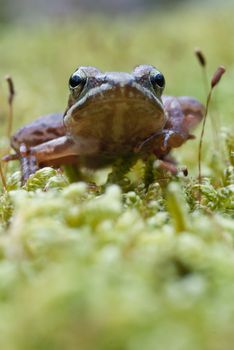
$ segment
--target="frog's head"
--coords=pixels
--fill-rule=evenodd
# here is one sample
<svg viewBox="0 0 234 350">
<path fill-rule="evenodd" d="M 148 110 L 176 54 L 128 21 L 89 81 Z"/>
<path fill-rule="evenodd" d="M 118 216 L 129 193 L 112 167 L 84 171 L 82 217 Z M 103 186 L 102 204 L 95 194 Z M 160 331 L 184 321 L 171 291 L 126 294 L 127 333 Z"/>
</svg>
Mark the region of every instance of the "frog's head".
<svg viewBox="0 0 234 350">
<path fill-rule="evenodd" d="M 93 123 L 104 122 L 107 126 L 110 119 L 119 124 L 123 118 L 130 125 L 136 124 L 143 131 L 144 127 L 148 128 L 152 127 L 154 131 L 162 129 L 164 127 L 166 119 L 161 97 L 165 84 L 164 76 L 154 67 L 150 65 L 138 65 L 131 73 L 117 72 L 109 72 L 103 73 L 95 67 L 79 67 L 71 76 L 69 82 L 70 94 L 67 111 L 65 117 L 65 125 L 67 121 L 74 126 L 75 122 L 89 118 Z"/>
</svg>

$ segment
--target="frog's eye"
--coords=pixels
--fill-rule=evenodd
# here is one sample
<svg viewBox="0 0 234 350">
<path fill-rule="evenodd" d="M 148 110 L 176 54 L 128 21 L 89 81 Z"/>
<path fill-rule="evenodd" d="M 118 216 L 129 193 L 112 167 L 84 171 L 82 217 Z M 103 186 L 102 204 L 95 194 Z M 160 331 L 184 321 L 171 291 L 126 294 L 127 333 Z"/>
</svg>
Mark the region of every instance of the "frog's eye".
<svg viewBox="0 0 234 350">
<path fill-rule="evenodd" d="M 157 87 L 161 88 L 162 89 L 164 88 L 165 84 L 165 79 L 163 75 L 164 74 L 162 74 L 158 72 L 157 73 L 150 76 L 150 80 L 154 88 Z"/>
<path fill-rule="evenodd" d="M 69 86 L 72 90 L 73 89 L 79 86 L 84 84 L 85 82 L 85 78 L 81 76 L 81 75 L 76 72 L 72 74 L 69 80 Z"/>
</svg>

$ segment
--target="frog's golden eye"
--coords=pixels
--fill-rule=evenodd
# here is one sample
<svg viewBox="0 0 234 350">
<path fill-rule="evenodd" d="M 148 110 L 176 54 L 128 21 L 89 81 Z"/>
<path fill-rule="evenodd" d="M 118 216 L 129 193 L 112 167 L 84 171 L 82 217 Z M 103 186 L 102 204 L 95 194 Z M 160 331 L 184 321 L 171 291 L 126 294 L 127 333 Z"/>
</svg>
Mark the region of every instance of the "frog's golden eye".
<svg viewBox="0 0 234 350">
<path fill-rule="evenodd" d="M 81 76 L 76 72 L 73 74 L 72 74 L 69 80 L 69 86 L 72 90 L 73 89 L 79 86 L 84 84 L 85 82 L 85 78 Z"/>
<path fill-rule="evenodd" d="M 157 87 L 164 88 L 165 84 L 165 79 L 163 75 L 164 74 L 162 74 L 158 72 L 158 73 L 155 74 L 150 76 L 150 80 L 154 88 L 157 86 Z"/>
</svg>

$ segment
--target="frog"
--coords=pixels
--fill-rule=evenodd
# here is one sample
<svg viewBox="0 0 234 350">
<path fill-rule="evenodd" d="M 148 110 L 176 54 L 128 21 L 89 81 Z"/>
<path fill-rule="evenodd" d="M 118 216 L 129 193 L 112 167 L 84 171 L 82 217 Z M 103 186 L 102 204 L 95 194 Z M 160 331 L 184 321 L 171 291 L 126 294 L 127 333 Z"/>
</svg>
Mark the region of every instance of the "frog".
<svg viewBox="0 0 234 350">
<path fill-rule="evenodd" d="M 179 170 L 171 154 L 171 150 L 181 146 L 188 140 L 196 137 L 190 132 L 197 126 L 204 116 L 204 105 L 193 97 L 185 96 L 173 96 L 163 95 L 165 84 L 165 77 L 154 65 L 142 64 L 135 67 L 131 73 L 123 72 L 103 72 L 94 66 L 80 66 L 71 75 L 68 83 L 70 92 L 67 106 L 64 113 L 54 113 L 40 117 L 17 130 L 11 137 L 11 146 L 15 153 L 3 157 L 5 161 L 20 160 L 23 184 L 39 169 L 48 166 L 58 168 L 68 165 L 78 168 L 99 169 L 117 164 L 125 164 L 126 172 L 139 158 L 146 162 L 150 157 L 158 160 L 161 166 L 175 175 Z"/>
</svg>

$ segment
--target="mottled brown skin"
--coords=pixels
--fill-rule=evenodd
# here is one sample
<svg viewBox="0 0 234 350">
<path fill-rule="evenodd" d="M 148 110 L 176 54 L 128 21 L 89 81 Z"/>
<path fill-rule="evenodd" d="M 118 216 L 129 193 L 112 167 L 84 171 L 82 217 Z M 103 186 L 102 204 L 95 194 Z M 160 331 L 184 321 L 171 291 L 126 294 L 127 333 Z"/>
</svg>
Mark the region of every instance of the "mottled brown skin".
<svg viewBox="0 0 234 350">
<path fill-rule="evenodd" d="M 171 172 L 177 172 L 176 168 L 172 162 L 167 162 L 167 157 L 172 148 L 179 147 L 189 139 L 195 138 L 189 133 L 201 120 L 204 113 L 204 108 L 198 101 L 191 97 L 180 97 L 162 96 L 164 85 L 162 74 L 154 67 L 149 65 L 140 65 L 134 69 L 132 73 L 112 72 L 103 73 L 94 67 L 81 67 L 70 77 L 70 94 L 67 108 L 65 113 L 51 114 L 40 118 L 18 130 L 12 137 L 11 144 L 16 154 L 6 156 L 5 160 L 19 159 L 21 163 L 23 182 L 38 169 L 45 166 L 53 166 L 58 167 L 68 163 L 95 169 L 108 165 L 114 164 L 117 159 L 131 158 L 135 160 L 139 158 L 146 159 L 150 155 L 154 154 Z"/>
</svg>

